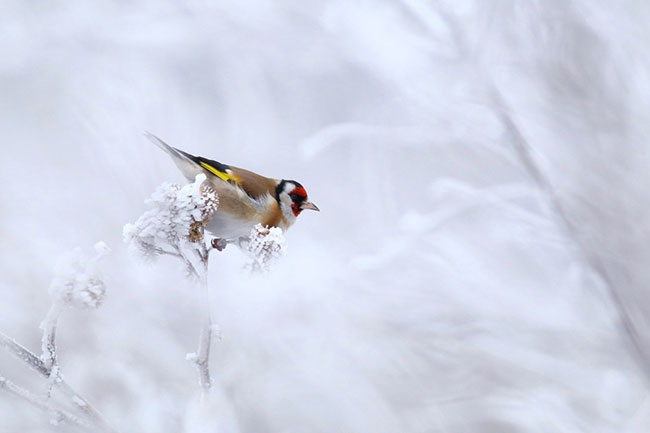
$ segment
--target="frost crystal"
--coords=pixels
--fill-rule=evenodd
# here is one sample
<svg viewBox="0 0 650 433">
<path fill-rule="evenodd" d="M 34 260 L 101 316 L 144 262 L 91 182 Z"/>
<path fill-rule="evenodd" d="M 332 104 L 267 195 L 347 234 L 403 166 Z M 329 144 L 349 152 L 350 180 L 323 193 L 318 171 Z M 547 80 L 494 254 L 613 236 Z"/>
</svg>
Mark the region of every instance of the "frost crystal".
<svg viewBox="0 0 650 433">
<path fill-rule="evenodd" d="M 204 227 L 218 207 L 218 195 L 208 186 L 203 184 L 206 178 L 204 174 L 198 174 L 194 183 L 182 186 L 175 184 L 163 183 L 145 203 L 151 208 L 143 214 L 134 224 L 125 224 L 123 231 L 124 241 L 135 246 L 147 257 L 151 258 L 167 252 L 177 252 L 189 243 L 195 243 L 203 241 L 204 235 Z"/>
<path fill-rule="evenodd" d="M 104 300 L 106 288 L 103 278 L 96 265 L 99 259 L 106 255 L 110 250 L 104 242 L 95 243 L 96 254 L 89 259 L 80 248 L 76 248 L 62 257 L 58 262 L 55 271 L 55 275 L 49 287 L 49 292 L 55 303 L 83 308 L 97 308 Z"/>
<path fill-rule="evenodd" d="M 271 265 L 280 257 L 283 255 L 285 248 L 285 240 L 282 229 L 275 227 L 265 227 L 260 224 L 258 224 L 252 228 L 247 242 L 243 247 L 252 260 L 247 266 L 252 272 L 264 272 L 270 270 Z"/>
</svg>

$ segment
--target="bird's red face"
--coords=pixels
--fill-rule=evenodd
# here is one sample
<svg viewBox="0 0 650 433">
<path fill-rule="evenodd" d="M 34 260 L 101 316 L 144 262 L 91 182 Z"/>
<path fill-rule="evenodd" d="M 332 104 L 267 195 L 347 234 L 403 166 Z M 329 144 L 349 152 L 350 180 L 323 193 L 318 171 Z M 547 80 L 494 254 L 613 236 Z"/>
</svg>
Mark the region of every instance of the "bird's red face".
<svg viewBox="0 0 650 433">
<path fill-rule="evenodd" d="M 287 218 L 290 216 L 294 218 L 298 216 L 303 210 L 312 210 L 319 211 L 319 208 L 308 200 L 308 196 L 306 191 L 302 185 L 296 181 L 290 180 L 283 180 L 276 186 L 276 199 L 280 204 Z"/>
<path fill-rule="evenodd" d="M 293 212 L 296 217 L 304 210 L 312 210 L 319 211 L 319 208 L 308 200 L 307 193 L 303 186 L 297 185 L 288 193 L 292 201 L 291 208 Z"/>
</svg>

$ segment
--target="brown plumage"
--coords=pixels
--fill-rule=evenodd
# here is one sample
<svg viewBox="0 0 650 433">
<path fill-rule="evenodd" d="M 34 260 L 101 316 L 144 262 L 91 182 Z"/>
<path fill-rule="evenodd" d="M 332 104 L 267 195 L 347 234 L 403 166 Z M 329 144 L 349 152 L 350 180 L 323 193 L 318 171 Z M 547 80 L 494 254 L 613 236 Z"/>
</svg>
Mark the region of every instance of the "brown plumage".
<svg viewBox="0 0 650 433">
<path fill-rule="evenodd" d="M 277 180 L 262 176 L 248 170 L 232 166 L 228 166 L 228 171 L 232 172 L 238 179 L 237 183 L 249 196 L 257 198 L 266 194 L 270 194 L 273 195 L 278 182 Z"/>
</svg>

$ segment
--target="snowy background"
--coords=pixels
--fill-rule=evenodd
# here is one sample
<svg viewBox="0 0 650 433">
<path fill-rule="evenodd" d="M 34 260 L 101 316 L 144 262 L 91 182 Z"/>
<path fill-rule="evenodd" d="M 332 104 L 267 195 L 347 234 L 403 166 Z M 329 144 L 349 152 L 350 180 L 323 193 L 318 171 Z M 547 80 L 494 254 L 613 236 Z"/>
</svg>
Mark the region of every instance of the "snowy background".
<svg viewBox="0 0 650 433">
<path fill-rule="evenodd" d="M 4 0 L 0 17 L 0 118 L 0 329 L 36 351 L 41 346 L 38 326 L 49 308 L 48 287 L 58 257 L 77 246 L 89 251 L 98 239 L 113 248 L 103 267 L 108 282 L 106 302 L 98 311 L 66 311 L 58 329 L 59 361 L 67 379 L 119 432 L 213 431 L 259 433 L 603 432 L 640 433 L 650 432 L 650 295 L 647 283 L 650 279 L 650 151 L 650 6 L 643 0 L 431 1 L 245 1 L 31 2 Z M 130 255 L 122 240 L 122 227 L 145 211 L 143 202 L 162 181 L 183 181 L 170 159 L 142 136 L 146 129 L 184 150 L 273 176 L 300 180 L 322 212 L 303 213 L 287 235 L 288 253 L 267 277 L 250 277 L 243 270 L 244 256 L 233 247 L 211 257 L 212 310 L 223 335 L 213 346 L 212 371 L 218 381 L 208 417 L 196 415 L 198 391 L 195 371 L 184 355 L 195 350 L 200 326 L 199 298 L 172 257 L 147 264 Z M 47 415 L 0 391 L 0 433 L 69 432 L 69 426 L 49 427 Z M 46 384 L 6 353 L 0 351 L 0 375 L 39 393 Z"/>
</svg>

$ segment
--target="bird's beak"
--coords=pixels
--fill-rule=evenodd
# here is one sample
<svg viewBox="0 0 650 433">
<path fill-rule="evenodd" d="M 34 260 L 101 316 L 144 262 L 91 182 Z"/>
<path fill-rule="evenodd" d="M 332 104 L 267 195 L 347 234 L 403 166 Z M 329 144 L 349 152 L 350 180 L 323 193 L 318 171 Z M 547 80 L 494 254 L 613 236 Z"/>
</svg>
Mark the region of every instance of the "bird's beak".
<svg viewBox="0 0 650 433">
<path fill-rule="evenodd" d="M 300 209 L 303 210 L 311 210 L 320 211 L 318 207 L 316 205 L 309 201 L 305 201 L 301 204 Z"/>
</svg>

